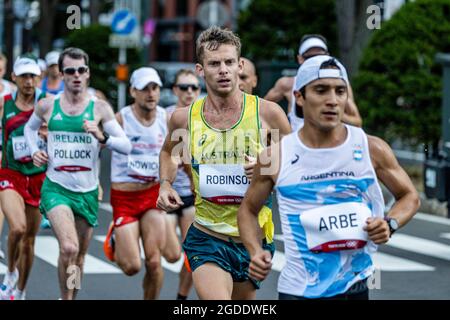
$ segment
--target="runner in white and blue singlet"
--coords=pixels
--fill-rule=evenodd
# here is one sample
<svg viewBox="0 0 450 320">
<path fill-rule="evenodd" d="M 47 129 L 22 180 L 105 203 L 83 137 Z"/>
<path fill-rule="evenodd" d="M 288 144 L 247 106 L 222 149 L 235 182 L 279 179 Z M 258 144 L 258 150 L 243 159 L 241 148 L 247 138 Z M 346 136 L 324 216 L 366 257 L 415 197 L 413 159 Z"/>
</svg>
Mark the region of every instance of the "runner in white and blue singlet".
<svg viewBox="0 0 450 320">
<path fill-rule="evenodd" d="M 399 165 L 390 147 L 382 139 L 366 135 L 362 129 L 344 124 L 341 120 L 348 97 L 348 80 L 343 66 L 334 58 L 323 54 L 309 59 L 298 70 L 294 91 L 297 103 L 303 106 L 305 125 L 299 130 L 283 138 L 280 143 L 270 147 L 261 154 L 255 169 L 252 182 L 238 213 L 239 230 L 243 241 L 251 255 L 250 276 L 260 281 L 267 276 L 271 268 L 270 253 L 261 248 L 255 227 L 262 202 L 275 186 L 276 189 L 285 247 L 286 263 L 279 278 L 278 289 L 280 299 L 298 300 L 307 299 L 368 299 L 368 288 L 366 281 L 373 271 L 372 255 L 379 244 L 384 244 L 397 229 L 405 225 L 415 214 L 420 202 L 418 194 L 406 173 Z M 384 203 L 377 178 L 394 194 L 397 201 L 389 212 L 384 217 Z"/>
</svg>

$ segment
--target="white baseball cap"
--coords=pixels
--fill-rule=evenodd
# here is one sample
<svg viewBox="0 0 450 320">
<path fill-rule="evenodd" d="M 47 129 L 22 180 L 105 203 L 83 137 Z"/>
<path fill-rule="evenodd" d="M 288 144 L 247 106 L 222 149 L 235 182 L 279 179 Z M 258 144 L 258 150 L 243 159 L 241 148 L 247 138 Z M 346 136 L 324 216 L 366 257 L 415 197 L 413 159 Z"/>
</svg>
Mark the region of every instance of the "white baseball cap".
<svg viewBox="0 0 450 320">
<path fill-rule="evenodd" d="M 58 51 L 51 51 L 45 56 L 45 60 L 48 67 L 52 66 L 50 65 L 58 64 L 58 61 L 60 54 Z"/>
<path fill-rule="evenodd" d="M 312 48 L 321 48 L 327 52 L 328 52 L 328 49 L 326 43 L 321 39 L 317 37 L 312 37 L 307 39 L 300 44 L 299 50 L 299 54 L 302 55 Z"/>
<path fill-rule="evenodd" d="M 46 60 L 40 59 L 39 58 L 37 62 L 41 70 L 42 71 L 46 71 L 47 69 L 47 65 L 45 61 Z"/>
<path fill-rule="evenodd" d="M 337 59 L 331 56 L 327 55 L 319 55 L 308 59 L 298 68 L 297 74 L 295 78 L 294 86 L 294 90 L 297 91 L 304 87 L 308 84 L 318 79 L 327 78 L 336 78 L 341 79 L 345 81 L 348 86 L 349 82 L 346 69 Z M 334 62 L 339 69 L 329 68 L 320 69 L 325 62 Z"/>
<path fill-rule="evenodd" d="M 25 74 L 29 74 L 40 75 L 41 71 L 37 62 L 35 59 L 28 57 L 23 57 L 19 56 L 16 60 L 13 67 L 13 73 L 17 76 L 19 76 Z"/>
<path fill-rule="evenodd" d="M 137 69 L 133 72 L 131 76 L 130 81 L 131 86 L 139 90 L 141 90 L 145 88 L 148 84 L 152 82 L 162 87 L 162 83 L 160 78 L 156 70 L 150 67 L 142 67 L 138 69 Z"/>
</svg>

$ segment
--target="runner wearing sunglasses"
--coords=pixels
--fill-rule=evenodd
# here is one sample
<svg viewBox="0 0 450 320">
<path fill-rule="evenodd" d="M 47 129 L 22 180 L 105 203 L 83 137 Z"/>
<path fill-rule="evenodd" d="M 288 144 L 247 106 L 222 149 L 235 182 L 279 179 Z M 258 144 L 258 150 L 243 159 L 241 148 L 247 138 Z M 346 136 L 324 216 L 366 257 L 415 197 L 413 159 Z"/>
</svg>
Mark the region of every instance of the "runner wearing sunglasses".
<svg viewBox="0 0 450 320">
<path fill-rule="evenodd" d="M 67 279 L 74 276 L 81 280 L 84 260 L 93 232 L 93 227 L 97 225 L 98 197 L 98 159 L 100 144 L 104 144 L 110 149 L 125 154 L 131 153 L 131 144 L 115 117 L 112 108 L 107 102 L 95 98 L 86 91 L 90 74 L 88 66 L 89 60 L 88 55 L 80 48 L 67 48 L 61 54 L 58 61 L 59 69 L 62 70 L 65 87 L 62 94 L 40 101 L 25 128 L 25 136 L 30 147 L 34 163 L 38 167 L 48 164 L 45 180 L 41 191 L 42 195 L 40 206 L 41 212 L 49 219 L 59 244 L 58 272 L 62 299 L 74 299 L 81 284 L 68 285 Z M 36 132 L 43 122 L 48 123 L 48 153 L 37 149 Z"/>
<path fill-rule="evenodd" d="M 179 208 L 169 213 L 168 217 L 170 229 L 169 232 L 175 234 L 177 222 L 180 229 L 182 241 L 185 239 L 188 229 L 194 220 L 195 208 L 194 206 L 195 198 L 192 191 L 193 187 L 191 172 L 189 168 L 183 165 L 180 160 L 178 167 L 177 176 L 172 186 L 180 196 L 183 203 Z M 199 80 L 193 70 L 185 69 L 180 69 L 176 75 L 173 91 L 178 98 L 177 104 L 166 108 L 170 118 L 176 108 L 185 108 L 191 105 L 198 97 L 200 93 L 200 89 Z M 180 279 L 177 299 L 182 300 L 186 299 L 192 286 L 192 275 L 187 269 L 184 264 L 180 272 Z"/>
</svg>

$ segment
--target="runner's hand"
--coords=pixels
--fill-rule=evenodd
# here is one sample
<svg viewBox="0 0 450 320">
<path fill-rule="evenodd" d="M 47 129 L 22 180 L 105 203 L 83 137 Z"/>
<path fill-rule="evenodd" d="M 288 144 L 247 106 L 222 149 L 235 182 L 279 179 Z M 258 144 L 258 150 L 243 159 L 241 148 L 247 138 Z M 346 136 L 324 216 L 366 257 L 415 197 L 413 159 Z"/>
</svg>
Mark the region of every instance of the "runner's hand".
<svg viewBox="0 0 450 320">
<path fill-rule="evenodd" d="M 369 218 L 365 221 L 367 225 L 363 229 L 368 232 L 369 238 L 372 241 L 376 244 L 383 244 L 389 241 L 390 236 L 390 232 L 389 227 L 387 223 L 384 219 L 380 218 Z"/>
<path fill-rule="evenodd" d="M 260 281 L 264 280 L 268 275 L 270 271 L 272 266 L 272 261 L 271 263 L 272 258 L 270 252 L 265 250 L 262 250 L 252 256 L 249 267 L 249 276 L 253 279 Z"/>
<path fill-rule="evenodd" d="M 38 151 L 34 153 L 32 157 L 33 161 L 33 163 L 36 167 L 40 167 L 44 165 L 48 162 L 48 156 L 46 152 L 44 151 Z"/>
<path fill-rule="evenodd" d="M 163 183 L 163 185 L 161 185 L 157 202 L 157 207 L 167 212 L 171 212 L 177 209 L 182 205 L 184 204 L 178 194 L 171 186 L 169 183 Z"/>
<path fill-rule="evenodd" d="M 253 170 L 256 164 L 256 158 L 246 155 L 245 156 L 245 160 L 249 162 L 245 164 L 244 165 L 245 174 L 250 181 L 253 175 Z"/>
<path fill-rule="evenodd" d="M 91 133 L 97 140 L 102 141 L 103 141 L 105 137 L 104 137 L 103 133 L 99 128 L 96 122 L 94 121 L 84 120 L 83 128 L 87 133 Z"/>
</svg>

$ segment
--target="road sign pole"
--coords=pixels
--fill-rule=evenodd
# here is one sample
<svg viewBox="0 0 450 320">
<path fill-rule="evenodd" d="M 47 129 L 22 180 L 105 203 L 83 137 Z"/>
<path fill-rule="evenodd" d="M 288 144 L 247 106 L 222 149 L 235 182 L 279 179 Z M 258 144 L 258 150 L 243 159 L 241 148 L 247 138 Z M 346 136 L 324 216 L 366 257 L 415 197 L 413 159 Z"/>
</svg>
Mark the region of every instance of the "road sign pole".
<svg viewBox="0 0 450 320">
<path fill-rule="evenodd" d="M 126 84 L 124 81 L 120 81 L 118 85 L 118 106 L 119 110 L 125 107 L 126 101 Z M 120 47 L 119 50 L 119 64 L 125 65 L 127 62 L 127 55 L 126 48 L 124 47 Z"/>
</svg>

